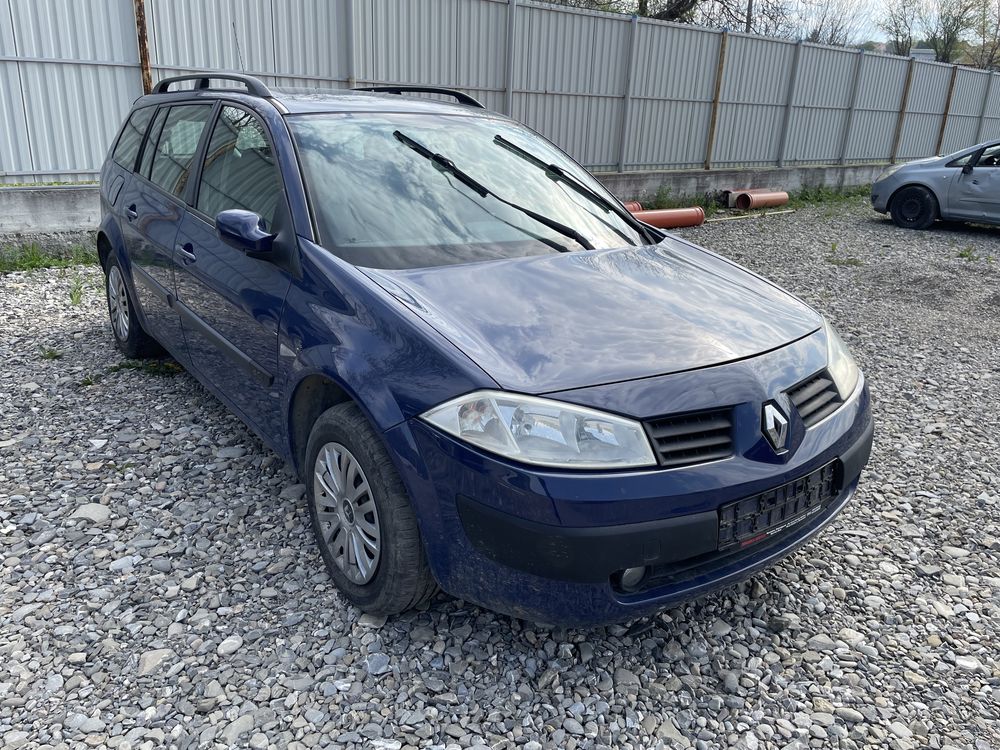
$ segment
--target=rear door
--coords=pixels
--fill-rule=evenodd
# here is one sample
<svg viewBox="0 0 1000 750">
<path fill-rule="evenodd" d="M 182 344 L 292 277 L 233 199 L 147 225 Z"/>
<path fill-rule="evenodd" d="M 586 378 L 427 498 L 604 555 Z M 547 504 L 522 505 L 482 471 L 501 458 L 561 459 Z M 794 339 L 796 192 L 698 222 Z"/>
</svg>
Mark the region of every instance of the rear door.
<svg viewBox="0 0 1000 750">
<path fill-rule="evenodd" d="M 949 216 L 965 219 L 987 221 L 995 223 L 1000 222 L 1000 144 L 994 144 L 985 148 L 980 154 L 971 156 L 968 163 L 972 170 L 967 174 L 960 168 L 954 178 L 949 193 L 949 210 L 944 213 Z M 956 163 L 957 168 L 966 166 Z"/>
<path fill-rule="evenodd" d="M 279 321 L 291 277 L 279 260 L 255 259 L 219 240 L 214 219 L 223 210 L 240 209 L 257 213 L 265 230 L 273 234 L 290 221 L 270 135 L 261 119 L 244 108 L 227 103 L 221 107 L 208 142 L 194 201 L 187 211 L 177 238 L 176 303 L 181 319 L 192 365 L 201 375 L 265 434 L 276 435 L 281 431 L 278 394 L 272 387 L 277 368 Z"/>
<path fill-rule="evenodd" d="M 163 105 L 156 114 L 140 157 L 138 170 L 125 188 L 119 203 L 124 214 L 123 229 L 137 298 L 147 329 L 176 356 L 183 359 L 184 343 L 179 321 L 170 304 L 174 288 L 173 260 L 175 239 L 184 214 L 188 182 L 200 140 L 213 113 L 214 105 L 210 103 Z"/>
</svg>

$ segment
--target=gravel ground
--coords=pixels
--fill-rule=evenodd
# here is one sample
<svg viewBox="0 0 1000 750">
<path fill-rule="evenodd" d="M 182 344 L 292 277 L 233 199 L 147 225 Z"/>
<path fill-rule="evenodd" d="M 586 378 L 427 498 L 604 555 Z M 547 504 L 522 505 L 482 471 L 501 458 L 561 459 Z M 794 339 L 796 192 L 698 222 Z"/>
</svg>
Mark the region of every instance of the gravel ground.
<svg viewBox="0 0 1000 750">
<path fill-rule="evenodd" d="M 715 223 L 683 234 L 759 270 L 799 294 L 834 319 L 868 374 L 876 403 L 877 435 L 873 458 L 856 500 L 823 535 L 774 569 L 738 587 L 625 627 L 580 631 L 544 628 L 497 615 L 441 595 L 426 610 L 383 621 L 363 616 L 338 598 L 313 547 L 300 487 L 284 465 L 185 373 L 124 368 L 111 343 L 98 272 L 90 269 L 12 274 L 0 279 L 0 389 L 0 742 L 5 747 L 357 747 L 632 748 L 665 747 L 1000 748 L 1000 397 L 998 391 L 1000 308 L 1000 235 L 996 230 L 944 227 L 922 233 L 900 231 L 858 204 L 822 205 L 783 216 Z"/>
</svg>

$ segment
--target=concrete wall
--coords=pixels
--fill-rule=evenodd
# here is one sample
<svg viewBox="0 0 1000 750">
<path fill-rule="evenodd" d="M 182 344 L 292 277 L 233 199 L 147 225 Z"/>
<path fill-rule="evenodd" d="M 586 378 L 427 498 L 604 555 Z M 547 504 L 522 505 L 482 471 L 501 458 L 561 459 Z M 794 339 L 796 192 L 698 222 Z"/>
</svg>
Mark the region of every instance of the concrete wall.
<svg viewBox="0 0 1000 750">
<path fill-rule="evenodd" d="M 669 189 L 671 198 L 696 197 L 730 188 L 759 187 L 773 188 L 793 192 L 802 188 L 823 186 L 838 189 L 870 184 L 883 169 L 885 165 L 847 165 L 748 169 L 744 170 L 710 170 L 641 171 L 618 173 L 595 173 L 599 180 L 621 199 L 652 200 L 661 188 Z M 19 236 L 67 232 L 86 232 L 96 229 L 100 215 L 98 188 L 94 185 L 70 186 L 0 188 L 0 238 L 8 241 Z"/>
<path fill-rule="evenodd" d="M 836 166 L 793 166 L 781 168 L 765 168 L 734 170 L 709 170 L 641 171 L 617 173 L 595 173 L 596 177 L 613 193 L 624 200 L 652 200 L 661 188 L 668 189 L 671 197 L 698 197 L 728 189 L 739 188 L 770 188 L 792 192 L 805 188 L 825 187 L 839 189 L 870 185 L 887 166 L 880 164 Z"/>
<path fill-rule="evenodd" d="M 100 218 L 100 207 L 98 187 L 94 185 L 82 186 L 63 186 L 0 188 L 0 237 L 11 238 L 20 235 L 31 235 L 52 233 L 88 231 L 96 229 Z"/>
</svg>

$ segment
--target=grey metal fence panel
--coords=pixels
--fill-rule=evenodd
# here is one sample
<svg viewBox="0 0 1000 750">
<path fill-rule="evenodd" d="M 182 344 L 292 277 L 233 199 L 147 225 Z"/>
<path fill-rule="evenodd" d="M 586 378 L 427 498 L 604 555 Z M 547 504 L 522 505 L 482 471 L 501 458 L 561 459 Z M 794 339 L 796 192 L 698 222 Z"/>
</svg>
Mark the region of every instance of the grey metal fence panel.
<svg viewBox="0 0 1000 750">
<path fill-rule="evenodd" d="M 723 34 L 679 25 L 641 22 L 637 25 L 635 76 L 632 85 L 632 115 L 625 137 L 628 145 L 624 161 L 625 169 L 656 169 L 668 166 L 685 167 L 701 166 L 704 161 L 718 59 Z"/>
<path fill-rule="evenodd" d="M 778 161 L 782 126 L 791 82 L 792 63 L 796 45 L 787 41 L 759 38 L 741 34 L 730 34 L 718 115 L 718 126 L 712 163 L 718 166 L 748 166 L 774 164 Z"/>
<path fill-rule="evenodd" d="M 913 79 L 898 152 L 898 158 L 904 160 L 934 155 L 942 121 L 952 69 L 949 65 L 926 62 L 917 62 L 914 66 Z"/>
<path fill-rule="evenodd" d="M 941 148 L 942 153 L 950 153 L 977 142 L 980 118 L 990 76 L 990 72 L 965 68 L 959 68 L 956 73 L 955 84 Z"/>
<path fill-rule="evenodd" d="M 577 11 L 569 12 L 549 6 L 527 4 L 519 8 L 517 22 L 518 32 L 515 53 L 513 115 L 560 145 L 590 168 L 610 170 L 617 162 L 618 128 L 622 115 L 630 24 L 625 17 Z M 572 39 L 571 44 L 557 42 Z"/>
<path fill-rule="evenodd" d="M 857 61 L 857 52 L 807 44 L 802 46 L 796 77 L 796 86 L 788 123 L 788 131 L 785 159 L 785 163 L 835 163 L 840 159 L 844 132 L 850 106 Z"/>
<path fill-rule="evenodd" d="M 890 157 L 909 65 L 906 59 L 876 54 L 866 54 L 863 59 L 859 81 L 857 103 L 845 160 L 850 163 L 859 163 L 875 161 L 888 161 Z"/>
<path fill-rule="evenodd" d="M 6 60 L 0 64 L 4 95 L 0 111 L 4 145 L 0 151 L 0 182 L 5 183 L 94 180 L 111 140 L 134 99 L 141 93 L 138 84 L 138 60 L 131 0 L 80 0 L 71 5 L 64 0 L 10 0 L 0 30 Z"/>
<path fill-rule="evenodd" d="M 443 85 L 467 90 L 492 109 L 506 111 L 542 133 L 594 170 L 702 168 L 708 155 L 713 167 L 762 166 L 781 164 L 885 162 L 895 153 L 900 160 L 931 155 L 938 145 L 947 152 L 981 139 L 1000 138 L 1000 82 L 994 74 L 932 63 L 915 63 L 904 117 L 899 116 L 911 62 L 898 57 L 729 33 L 718 106 L 713 102 L 722 36 L 715 30 L 550 5 L 536 0 L 145 0 L 153 79 L 189 71 L 241 68 L 278 87 L 342 87 L 388 83 Z M 133 0 L 9 0 L 0 7 L 0 183 L 92 179 L 117 128 L 141 88 Z M 711 155 L 707 154 L 711 122 L 716 122 Z"/>
</svg>

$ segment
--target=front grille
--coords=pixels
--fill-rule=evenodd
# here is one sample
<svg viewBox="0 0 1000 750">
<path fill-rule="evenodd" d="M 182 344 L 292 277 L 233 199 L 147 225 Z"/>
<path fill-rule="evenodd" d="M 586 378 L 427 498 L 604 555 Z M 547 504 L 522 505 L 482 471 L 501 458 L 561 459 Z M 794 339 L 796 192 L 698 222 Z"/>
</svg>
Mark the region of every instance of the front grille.
<svg viewBox="0 0 1000 750">
<path fill-rule="evenodd" d="M 751 497 L 725 504 L 719 510 L 719 550 L 748 546 L 778 533 L 817 511 L 836 495 L 836 460 L 805 476 L 776 488 Z"/>
<path fill-rule="evenodd" d="M 842 405 L 843 401 L 832 379 L 827 371 L 823 370 L 788 391 L 788 395 L 792 403 L 796 408 L 805 426 L 809 428 L 834 412 Z"/>
<path fill-rule="evenodd" d="M 658 418 L 646 423 L 647 431 L 656 451 L 660 465 L 666 467 L 679 467 L 727 458 L 733 454 L 732 439 L 732 409 L 726 408 Z"/>
</svg>

